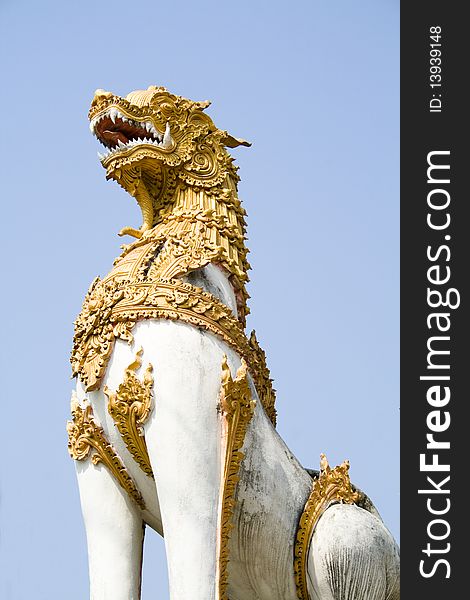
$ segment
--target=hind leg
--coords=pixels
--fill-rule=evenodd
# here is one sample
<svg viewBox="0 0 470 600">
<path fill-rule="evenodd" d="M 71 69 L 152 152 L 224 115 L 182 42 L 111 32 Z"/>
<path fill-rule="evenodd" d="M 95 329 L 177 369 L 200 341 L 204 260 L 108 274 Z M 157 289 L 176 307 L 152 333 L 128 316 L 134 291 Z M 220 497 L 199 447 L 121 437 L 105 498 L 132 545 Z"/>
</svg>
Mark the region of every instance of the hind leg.
<svg viewBox="0 0 470 600">
<path fill-rule="evenodd" d="M 143 522 L 137 508 L 103 465 L 95 466 L 89 461 L 76 463 L 82 510 L 85 524 L 87 540 L 90 582 L 90 600 L 140 600 L 142 547 L 144 534 Z"/>
<path fill-rule="evenodd" d="M 338 504 L 329 508 L 320 519 L 315 530 L 309 549 L 307 579 L 309 593 L 311 600 L 399 600 L 399 554 L 395 541 L 380 519 L 358 507 L 353 505 Z"/>
</svg>

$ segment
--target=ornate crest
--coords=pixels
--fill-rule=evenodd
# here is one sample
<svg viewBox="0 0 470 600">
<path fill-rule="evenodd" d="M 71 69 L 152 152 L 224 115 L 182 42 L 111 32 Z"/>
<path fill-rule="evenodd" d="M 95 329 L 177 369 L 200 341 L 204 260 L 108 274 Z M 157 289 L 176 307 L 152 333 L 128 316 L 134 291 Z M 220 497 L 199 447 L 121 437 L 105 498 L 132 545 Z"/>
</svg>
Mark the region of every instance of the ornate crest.
<svg viewBox="0 0 470 600">
<path fill-rule="evenodd" d="M 149 363 L 144 373 L 142 383 L 135 374 L 142 364 L 143 348 L 137 352 L 135 359 L 125 371 L 124 379 L 116 391 L 112 393 L 105 385 L 104 392 L 108 398 L 108 411 L 114 420 L 117 428 L 121 434 L 128 450 L 145 473 L 153 478 L 153 474 L 144 436 L 143 425 L 147 419 L 152 409 L 152 390 L 154 381 L 152 376 L 153 366 Z"/>
<path fill-rule="evenodd" d="M 97 465 L 101 463 L 105 465 L 121 486 L 138 505 L 141 509 L 145 509 L 145 504 L 142 495 L 116 452 L 107 439 L 102 427 L 95 422 L 91 405 L 84 403 L 83 408 L 74 394 L 71 403 L 72 421 L 67 421 L 68 445 L 70 456 L 76 460 L 85 460 L 90 456 L 93 464 Z"/>
<path fill-rule="evenodd" d="M 319 477 L 313 481 L 312 489 L 301 516 L 297 532 L 294 553 L 294 571 L 297 595 L 300 600 L 309 600 L 306 575 L 306 564 L 308 551 L 313 533 L 320 517 L 328 507 L 335 503 L 357 504 L 361 498 L 361 494 L 353 490 L 349 476 L 349 461 L 345 461 L 340 465 L 331 470 L 325 455 L 321 453 L 320 470 Z"/>
<path fill-rule="evenodd" d="M 220 497 L 220 533 L 218 542 L 218 576 L 219 596 L 220 600 L 227 600 L 228 572 L 228 542 L 233 525 L 231 521 L 236 500 L 236 486 L 239 480 L 238 474 L 244 455 L 242 449 L 247 429 L 253 415 L 256 403 L 252 398 L 247 375 L 247 365 L 243 360 L 234 380 L 231 376 L 226 355 L 222 363 L 222 381 L 220 401 L 220 406 L 224 424 L 224 431 L 225 449 L 222 479 L 223 485 Z"/>
</svg>

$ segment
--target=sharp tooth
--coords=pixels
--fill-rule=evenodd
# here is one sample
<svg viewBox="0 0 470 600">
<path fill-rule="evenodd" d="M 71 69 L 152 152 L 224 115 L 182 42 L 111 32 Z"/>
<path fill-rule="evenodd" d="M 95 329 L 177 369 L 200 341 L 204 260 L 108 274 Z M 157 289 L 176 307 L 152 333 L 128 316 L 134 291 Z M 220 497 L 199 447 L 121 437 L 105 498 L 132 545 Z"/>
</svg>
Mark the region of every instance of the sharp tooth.
<svg viewBox="0 0 470 600">
<path fill-rule="evenodd" d="M 95 134 L 94 128 L 94 124 L 92 120 L 89 125 L 90 130 L 92 134 Z"/>
<path fill-rule="evenodd" d="M 123 115 L 121 115 L 121 120 L 125 122 L 127 122 L 130 120 L 128 119 Z"/>
<path fill-rule="evenodd" d="M 126 143 L 125 145 L 121 140 L 118 140 L 118 147 L 120 148 L 124 148 L 126 147 Z"/>
<path fill-rule="evenodd" d="M 99 152 L 97 152 L 97 155 L 100 161 L 104 159 L 105 157 L 104 155 Z"/>
<path fill-rule="evenodd" d="M 118 116 L 118 112 L 116 108 L 111 108 L 109 115 L 113 123 L 115 123 L 116 117 Z"/>
<path fill-rule="evenodd" d="M 164 137 L 163 135 L 162 147 L 166 148 L 170 146 L 172 146 L 171 145 L 173 141 L 171 135 L 170 126 L 169 122 L 167 122 Z"/>
</svg>

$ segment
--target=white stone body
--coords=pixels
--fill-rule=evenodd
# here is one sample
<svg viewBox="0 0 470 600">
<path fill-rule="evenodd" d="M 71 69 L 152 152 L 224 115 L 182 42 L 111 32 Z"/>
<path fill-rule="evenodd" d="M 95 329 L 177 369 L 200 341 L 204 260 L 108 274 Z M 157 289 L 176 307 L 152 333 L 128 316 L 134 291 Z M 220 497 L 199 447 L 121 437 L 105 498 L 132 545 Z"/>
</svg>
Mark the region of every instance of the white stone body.
<svg viewBox="0 0 470 600">
<path fill-rule="evenodd" d="M 99 391 L 86 392 L 78 381 L 77 399 L 90 402 L 95 416 L 143 495 L 147 509 L 142 512 L 103 465 L 93 465 L 91 461 L 76 462 L 82 507 L 88 542 L 91 600 L 139 600 L 140 593 L 143 532 L 145 523 L 165 537 L 171 600 L 219 600 L 217 549 L 219 530 L 218 504 L 221 488 L 222 416 L 219 410 L 222 359 L 225 354 L 234 378 L 241 358 L 218 337 L 188 324 L 163 320 L 141 320 L 133 329 L 133 346 L 117 340 Z M 228 598 L 232 600 L 297 600 L 292 560 L 299 518 L 311 490 L 312 480 L 287 447 L 269 421 L 252 385 L 252 396 L 257 400 L 255 412 L 246 433 L 229 546 L 229 573 Z M 394 600 L 399 597 L 398 574 L 398 552 L 395 542 L 379 517 L 356 506 L 338 504 L 329 508 L 320 519 L 313 535 L 309 552 L 307 578 L 311 600 Z M 155 481 L 143 472 L 128 451 L 107 409 L 108 398 L 103 392 L 104 386 L 115 391 L 122 381 L 124 372 L 141 346 L 143 350 L 142 372 L 150 361 L 154 369 L 154 408 L 145 426 L 145 437 Z M 219 269 L 211 265 L 186 279 L 215 295 L 236 312 L 235 296 L 228 281 Z"/>
</svg>

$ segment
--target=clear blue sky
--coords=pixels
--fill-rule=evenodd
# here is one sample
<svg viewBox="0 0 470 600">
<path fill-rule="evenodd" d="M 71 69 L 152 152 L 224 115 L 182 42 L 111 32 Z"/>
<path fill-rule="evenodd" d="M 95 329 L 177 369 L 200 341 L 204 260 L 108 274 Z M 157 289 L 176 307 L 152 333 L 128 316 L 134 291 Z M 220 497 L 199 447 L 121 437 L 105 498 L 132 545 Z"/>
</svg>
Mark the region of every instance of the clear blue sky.
<svg viewBox="0 0 470 600">
<path fill-rule="evenodd" d="M 214 101 L 209 112 L 218 126 L 253 142 L 253 148 L 235 150 L 242 180 L 239 191 L 247 212 L 251 270 L 251 325 L 265 348 L 278 393 L 278 430 L 305 466 L 317 468 L 319 452 L 325 451 L 333 464 L 350 458 L 352 480 L 371 496 L 392 532 L 398 537 L 399 481 L 399 364 L 398 359 L 399 127 L 399 0 L 264 2 L 122 2 L 0 0 L 2 222 L 3 226 L 2 362 L 0 596 L 6 600 L 84 600 L 88 595 L 86 548 L 73 463 L 67 455 L 65 427 L 72 385 L 68 360 L 74 321 L 91 280 L 107 273 L 122 241 L 116 234 L 123 225 L 139 224 L 139 212 L 132 198 L 106 179 L 96 156 L 98 144 L 88 131 L 87 112 L 94 90 L 100 87 L 122 94 L 154 83 L 193 99 Z M 142 599 L 168 598 L 163 544 L 156 534 L 147 532 Z"/>
</svg>

